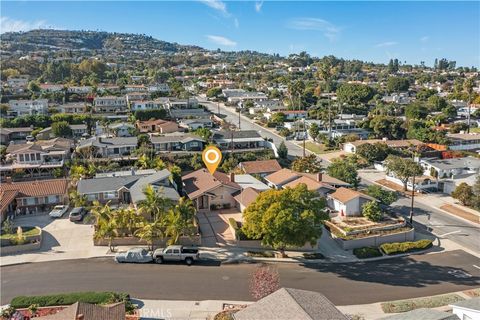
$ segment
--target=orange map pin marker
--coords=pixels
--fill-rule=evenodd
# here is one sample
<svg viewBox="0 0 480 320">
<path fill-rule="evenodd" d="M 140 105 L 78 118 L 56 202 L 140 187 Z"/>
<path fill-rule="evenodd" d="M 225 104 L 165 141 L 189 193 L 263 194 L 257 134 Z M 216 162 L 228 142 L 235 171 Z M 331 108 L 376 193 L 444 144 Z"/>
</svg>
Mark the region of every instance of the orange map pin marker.
<svg viewBox="0 0 480 320">
<path fill-rule="evenodd" d="M 216 170 L 222 159 L 222 154 L 220 150 L 217 147 L 213 146 L 209 146 L 204 149 L 204 150 L 202 154 L 202 159 L 210 173 L 213 175 L 213 174 Z"/>
</svg>

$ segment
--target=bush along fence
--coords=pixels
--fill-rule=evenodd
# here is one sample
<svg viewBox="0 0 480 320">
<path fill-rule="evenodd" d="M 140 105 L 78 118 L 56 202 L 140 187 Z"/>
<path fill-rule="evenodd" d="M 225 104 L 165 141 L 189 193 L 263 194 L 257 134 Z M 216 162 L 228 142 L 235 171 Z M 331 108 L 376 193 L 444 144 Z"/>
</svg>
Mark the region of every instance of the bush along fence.
<svg viewBox="0 0 480 320">
<path fill-rule="evenodd" d="M 372 258 L 379 257 L 385 255 L 389 256 L 392 255 L 402 254 L 420 251 L 428 249 L 432 247 L 432 240 L 424 239 L 413 242 L 405 242 L 385 243 L 377 247 L 365 247 L 357 248 L 353 249 L 353 253 L 357 258 L 362 259 Z"/>
</svg>

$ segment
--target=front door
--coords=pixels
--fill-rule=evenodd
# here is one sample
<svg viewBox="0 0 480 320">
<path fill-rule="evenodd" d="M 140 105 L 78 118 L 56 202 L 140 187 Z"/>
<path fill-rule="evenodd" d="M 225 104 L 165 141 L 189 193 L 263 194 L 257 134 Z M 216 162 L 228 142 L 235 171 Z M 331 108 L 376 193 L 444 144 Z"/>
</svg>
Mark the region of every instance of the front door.
<svg viewBox="0 0 480 320">
<path fill-rule="evenodd" d="M 209 197 L 204 195 L 198 198 L 199 210 L 206 209 L 210 208 L 209 207 Z"/>
</svg>

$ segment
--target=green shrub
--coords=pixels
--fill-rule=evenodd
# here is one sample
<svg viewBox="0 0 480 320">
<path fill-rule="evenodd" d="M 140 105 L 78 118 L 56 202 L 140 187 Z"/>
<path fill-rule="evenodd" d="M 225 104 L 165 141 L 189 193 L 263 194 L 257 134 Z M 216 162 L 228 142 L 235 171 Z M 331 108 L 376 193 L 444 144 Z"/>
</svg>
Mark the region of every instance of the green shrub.
<svg viewBox="0 0 480 320">
<path fill-rule="evenodd" d="M 83 302 L 95 304 L 103 304 L 117 302 L 125 302 L 129 301 L 129 295 L 125 293 L 105 292 L 76 292 L 74 293 L 70 293 L 39 296 L 18 296 L 12 299 L 10 306 L 14 308 L 27 308 L 32 305 L 35 304 L 41 307 L 49 306 L 68 305 L 78 302 Z"/>
<path fill-rule="evenodd" d="M 362 259 L 376 257 L 382 256 L 382 254 L 378 248 L 372 247 L 363 247 L 361 248 L 355 248 L 353 251 L 353 253 L 357 258 Z"/>
<path fill-rule="evenodd" d="M 274 258 L 275 256 L 275 254 L 273 252 L 269 251 L 248 251 L 247 254 L 248 256 L 253 257 L 259 257 L 270 258 Z"/>
<path fill-rule="evenodd" d="M 461 301 L 465 299 L 460 296 L 456 294 L 446 294 L 437 296 L 421 298 L 401 300 L 382 303 L 381 305 L 382 309 L 385 313 L 396 313 L 407 312 L 415 309 L 422 308 L 434 308 L 447 305 Z"/>
<path fill-rule="evenodd" d="M 381 245 L 380 247 L 384 253 L 388 255 L 399 254 L 403 253 L 412 252 L 429 248 L 432 246 L 432 240 L 423 239 L 413 242 L 388 243 L 386 243 Z"/>
<path fill-rule="evenodd" d="M 325 259 L 325 256 L 323 254 L 319 253 L 304 253 L 303 256 L 305 259 Z"/>
</svg>

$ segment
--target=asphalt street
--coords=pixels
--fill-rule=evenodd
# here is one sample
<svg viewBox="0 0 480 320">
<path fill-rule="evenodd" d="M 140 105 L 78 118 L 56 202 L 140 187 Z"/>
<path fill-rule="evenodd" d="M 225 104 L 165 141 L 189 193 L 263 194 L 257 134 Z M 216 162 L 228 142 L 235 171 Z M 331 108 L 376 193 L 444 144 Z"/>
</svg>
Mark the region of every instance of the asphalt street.
<svg viewBox="0 0 480 320">
<path fill-rule="evenodd" d="M 417 202 L 414 204 L 415 210 L 415 221 L 417 222 L 415 226 L 421 230 L 430 231 L 441 238 L 447 238 L 475 252 L 480 252 L 480 228 L 474 225 L 456 217 L 436 209 L 433 207 L 424 205 Z M 240 126 L 244 130 L 255 130 L 260 132 L 262 136 L 272 139 L 277 146 L 284 140 L 291 156 L 303 156 L 303 148 L 294 143 L 276 135 L 259 125 L 254 123 L 246 117 L 241 116 Z M 233 108 L 226 107 L 222 104 L 218 105 L 217 103 L 207 101 L 203 98 L 197 97 L 201 103 L 207 107 L 210 111 L 217 113 L 220 107 L 220 113 L 226 115 L 226 120 L 238 127 L 238 115 Z M 392 205 L 393 209 L 405 216 L 408 216 L 410 211 L 410 198 L 402 197 Z M 362 177 L 362 182 L 367 185 L 373 183 Z"/>
<path fill-rule="evenodd" d="M 31 295 L 78 291 L 94 291 L 109 290 L 127 292 L 133 297 L 143 299 L 196 300 L 252 300 L 249 293 L 249 279 L 257 264 L 222 265 L 216 261 L 205 261 L 201 264 L 189 267 L 182 264 L 165 265 L 147 264 L 116 264 L 111 257 L 94 259 L 68 260 L 16 265 L 1 267 L 1 305 L 6 304 L 14 297 L 20 295 Z M 315 264 L 299 265 L 295 263 L 276 263 L 279 273 L 282 286 L 317 291 L 323 293 L 334 303 L 338 305 L 360 304 L 432 295 L 474 288 L 480 286 L 480 273 L 478 259 L 462 251 L 449 252 L 412 256 L 379 261 L 342 264 Z"/>
<path fill-rule="evenodd" d="M 277 147 L 284 141 L 288 149 L 289 156 L 303 156 L 303 149 L 294 143 L 283 138 L 267 130 L 263 127 L 253 122 L 248 118 L 242 115 L 241 114 L 240 121 L 240 128 L 243 130 L 254 130 L 260 133 L 261 136 L 265 138 L 272 139 L 274 143 Z M 225 116 L 225 120 L 230 123 L 234 125 L 238 128 L 239 121 L 239 116 L 237 112 L 235 112 L 235 108 L 230 107 L 226 107 L 222 104 L 218 105 L 218 104 L 214 102 L 206 101 L 204 98 L 198 97 L 200 103 L 213 113 L 217 113 L 220 106 L 220 113 Z M 306 152 L 308 153 L 308 149 Z"/>
</svg>

